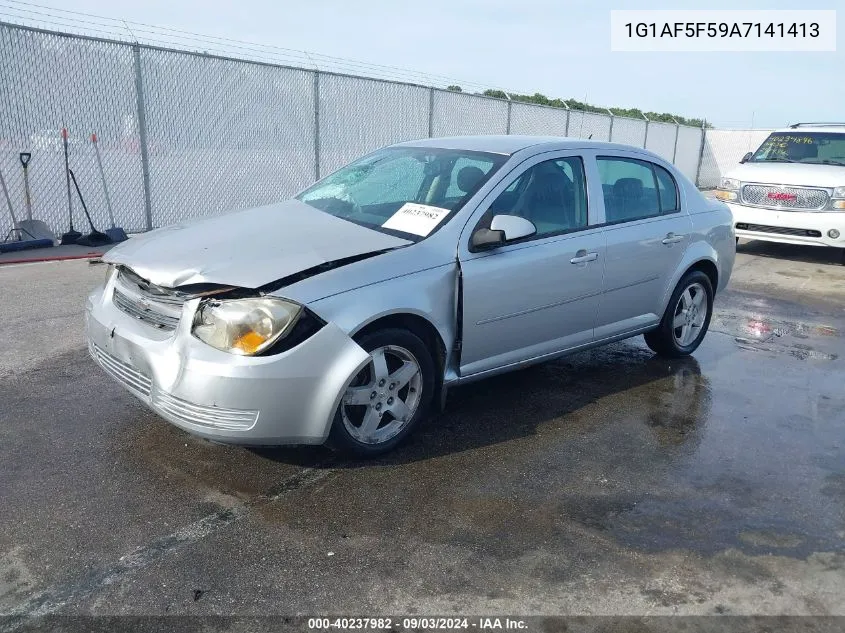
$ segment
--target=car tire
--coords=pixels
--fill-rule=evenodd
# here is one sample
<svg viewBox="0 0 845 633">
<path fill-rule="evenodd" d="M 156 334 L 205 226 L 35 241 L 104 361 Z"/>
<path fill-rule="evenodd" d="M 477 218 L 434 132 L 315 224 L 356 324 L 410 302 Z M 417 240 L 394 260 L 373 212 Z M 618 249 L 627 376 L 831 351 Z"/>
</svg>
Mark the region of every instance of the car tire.
<svg viewBox="0 0 845 633">
<path fill-rule="evenodd" d="M 698 347 L 706 334 L 712 316 L 714 292 L 709 277 L 701 271 L 694 270 L 689 272 L 680 280 L 671 296 L 659 326 L 644 335 L 645 341 L 649 348 L 660 356 L 676 358 L 689 355 Z"/>
<path fill-rule="evenodd" d="M 410 331 L 392 328 L 364 334 L 355 341 L 372 356 L 371 362 L 356 375 L 342 396 L 334 417 L 327 444 L 332 449 L 345 454 L 366 458 L 378 456 L 390 451 L 407 438 L 420 421 L 428 415 L 435 389 L 435 365 L 430 352 L 422 340 Z"/>
</svg>

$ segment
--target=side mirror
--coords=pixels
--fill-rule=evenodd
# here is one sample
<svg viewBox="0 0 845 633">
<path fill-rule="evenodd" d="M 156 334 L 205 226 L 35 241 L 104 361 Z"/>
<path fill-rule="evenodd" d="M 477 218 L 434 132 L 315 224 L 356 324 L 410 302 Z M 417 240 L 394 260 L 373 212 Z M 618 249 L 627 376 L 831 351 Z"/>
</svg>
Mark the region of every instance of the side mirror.
<svg viewBox="0 0 845 633">
<path fill-rule="evenodd" d="M 490 228 L 479 228 L 473 234 L 471 240 L 471 247 L 478 250 L 500 246 L 508 242 L 536 234 L 536 226 L 530 221 L 517 215 L 496 215 L 492 218 Z"/>
<path fill-rule="evenodd" d="M 752 157 L 753 153 L 751 152 L 747 152 L 740 161 L 741 165 L 745 163 Z"/>
<path fill-rule="evenodd" d="M 513 215 L 495 215 L 491 221 L 491 231 L 504 231 L 505 241 L 507 242 L 530 236 L 536 234 L 536 226 L 530 221 L 522 217 Z"/>
</svg>

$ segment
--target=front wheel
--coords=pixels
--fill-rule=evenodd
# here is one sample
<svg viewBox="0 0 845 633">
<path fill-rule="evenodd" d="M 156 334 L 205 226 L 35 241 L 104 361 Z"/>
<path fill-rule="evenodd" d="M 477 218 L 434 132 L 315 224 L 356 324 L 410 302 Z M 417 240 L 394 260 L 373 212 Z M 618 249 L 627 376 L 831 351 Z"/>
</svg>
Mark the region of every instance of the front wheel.
<svg viewBox="0 0 845 633">
<path fill-rule="evenodd" d="M 370 354 L 371 360 L 353 379 L 343 396 L 336 412 L 327 443 L 333 449 L 363 457 L 377 456 L 390 451 L 406 437 L 429 410 L 434 390 L 434 363 L 430 353 L 420 338 L 408 331 L 400 329 L 388 329 L 363 335 L 357 343 Z"/>
<path fill-rule="evenodd" d="M 681 279 L 674 291 L 658 328 L 644 335 L 645 341 L 650 349 L 661 356 L 680 357 L 691 354 L 700 344 L 708 329 L 712 314 L 714 293 L 709 277 L 701 271 L 691 271 Z"/>
</svg>

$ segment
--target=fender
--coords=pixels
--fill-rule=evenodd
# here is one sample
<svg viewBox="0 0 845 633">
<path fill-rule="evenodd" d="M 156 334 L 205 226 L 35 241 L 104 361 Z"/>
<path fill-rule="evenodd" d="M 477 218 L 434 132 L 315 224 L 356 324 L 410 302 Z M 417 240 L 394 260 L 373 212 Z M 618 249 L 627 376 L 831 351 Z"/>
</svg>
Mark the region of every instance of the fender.
<svg viewBox="0 0 845 633">
<path fill-rule="evenodd" d="M 660 309 L 660 316 L 664 313 L 666 309 L 670 298 L 680 280 L 687 271 L 698 262 L 704 261 L 708 261 L 714 264 L 719 272 L 719 279 L 721 280 L 721 273 L 718 261 L 718 252 L 714 249 L 706 242 L 702 240 L 698 240 L 688 246 L 680 263 L 674 272 L 668 283 L 661 300 Z M 714 288 L 714 294 L 718 289 Z"/>
<path fill-rule="evenodd" d="M 325 320 L 334 323 L 351 337 L 374 321 L 390 315 L 408 314 L 420 317 L 432 325 L 444 343 L 447 355 L 446 364 L 448 368 L 456 337 L 456 296 L 455 292 L 456 276 L 455 261 L 443 265 L 333 295 L 310 303 L 308 307 Z"/>
</svg>

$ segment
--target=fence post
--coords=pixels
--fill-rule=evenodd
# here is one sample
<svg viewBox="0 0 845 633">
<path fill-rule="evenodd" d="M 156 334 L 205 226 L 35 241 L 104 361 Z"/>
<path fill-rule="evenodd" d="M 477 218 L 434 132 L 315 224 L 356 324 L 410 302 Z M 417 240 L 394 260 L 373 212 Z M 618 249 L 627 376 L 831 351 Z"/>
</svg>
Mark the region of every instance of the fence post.
<svg viewBox="0 0 845 633">
<path fill-rule="evenodd" d="M 610 117 L 610 124 L 609 131 L 608 142 L 612 142 L 612 138 L 614 123 L 614 115 L 612 111 L 610 109 L 606 108 Z"/>
<path fill-rule="evenodd" d="M 647 149 L 647 143 L 649 128 L 650 120 L 644 115 L 646 114 L 642 114 L 642 115 L 646 122 L 645 132 L 644 136 L 643 145 L 643 149 Z"/>
<path fill-rule="evenodd" d="M 701 138 L 699 153 L 698 162 L 694 184 L 698 187 L 700 186 L 700 175 L 703 162 L 703 156 L 705 148 L 706 132 L 706 121 L 702 121 Z"/>
<path fill-rule="evenodd" d="M 566 107 L 567 113 L 565 132 L 564 136 L 567 137 L 569 136 L 569 132 L 571 115 L 571 110 L 570 108 L 566 102 L 566 100 L 563 100 L 564 106 Z"/>
<path fill-rule="evenodd" d="M 428 134 L 429 138 L 433 137 L 433 127 L 434 105 L 434 89 L 432 86 L 429 90 L 429 105 L 428 128 Z"/>
<path fill-rule="evenodd" d="M 675 164 L 678 144 L 679 132 L 680 125 L 676 119 L 672 117 L 675 122 L 676 126 L 676 131 L 674 143 L 673 152 L 672 164 Z"/>
<path fill-rule="evenodd" d="M 139 143 L 140 147 L 143 187 L 146 230 L 152 230 L 153 226 L 152 219 L 149 166 L 148 145 L 146 122 L 144 93 L 140 53 L 140 47 L 137 43 L 132 46 L 134 64 Z"/>
<path fill-rule="evenodd" d="M 321 176 L 320 159 L 320 124 L 319 103 L 320 99 L 319 76 L 319 71 L 315 70 L 314 73 L 313 90 L 314 110 L 314 143 L 315 163 L 314 168 L 315 176 L 315 180 L 319 180 Z"/>
<path fill-rule="evenodd" d="M 512 105 L 512 101 L 509 100 L 507 104 L 507 115 L 506 132 L 507 136 L 511 134 L 511 125 Z"/>
</svg>

